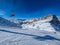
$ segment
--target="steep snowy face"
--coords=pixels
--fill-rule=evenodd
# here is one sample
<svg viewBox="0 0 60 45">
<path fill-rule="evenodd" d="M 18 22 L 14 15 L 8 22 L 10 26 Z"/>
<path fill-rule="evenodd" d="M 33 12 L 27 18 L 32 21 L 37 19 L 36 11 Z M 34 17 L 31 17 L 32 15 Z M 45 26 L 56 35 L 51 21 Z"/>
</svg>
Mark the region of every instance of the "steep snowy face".
<svg viewBox="0 0 60 45">
<path fill-rule="evenodd" d="M 48 15 L 44 17 L 43 18 L 38 20 L 38 18 L 33 20 L 32 22 L 25 24 L 22 25 L 23 29 L 29 29 L 29 28 L 41 30 L 52 31 L 59 30 L 60 28 L 59 26 L 60 22 L 56 16 L 51 14 L 49 15 Z"/>
<path fill-rule="evenodd" d="M 41 20 L 43 21 L 32 22 L 34 23 L 26 24 L 22 25 L 23 29 L 35 29 L 48 31 L 54 31 L 55 32 L 54 28 L 53 28 L 49 22 L 46 21 L 48 20 Z"/>
<path fill-rule="evenodd" d="M 18 25 L 8 20 L 1 17 L 0 18 L 0 26 L 4 26 L 13 27 L 20 27 Z"/>
</svg>

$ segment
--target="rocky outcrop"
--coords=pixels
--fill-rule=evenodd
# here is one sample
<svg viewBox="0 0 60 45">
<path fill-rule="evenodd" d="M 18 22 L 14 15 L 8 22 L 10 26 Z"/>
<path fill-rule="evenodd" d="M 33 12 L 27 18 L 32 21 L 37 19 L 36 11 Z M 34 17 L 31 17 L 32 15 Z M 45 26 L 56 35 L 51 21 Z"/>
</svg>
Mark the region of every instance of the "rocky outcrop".
<svg viewBox="0 0 60 45">
<path fill-rule="evenodd" d="M 58 25 L 60 24 L 60 22 L 57 17 L 57 16 L 53 14 L 49 14 L 43 17 L 45 18 L 42 19 L 51 19 L 49 22 L 53 24 Z"/>
<path fill-rule="evenodd" d="M 56 25 L 59 25 L 60 23 L 60 22 L 56 16 L 57 15 L 50 15 L 52 16 L 52 20 L 49 22 Z"/>
</svg>

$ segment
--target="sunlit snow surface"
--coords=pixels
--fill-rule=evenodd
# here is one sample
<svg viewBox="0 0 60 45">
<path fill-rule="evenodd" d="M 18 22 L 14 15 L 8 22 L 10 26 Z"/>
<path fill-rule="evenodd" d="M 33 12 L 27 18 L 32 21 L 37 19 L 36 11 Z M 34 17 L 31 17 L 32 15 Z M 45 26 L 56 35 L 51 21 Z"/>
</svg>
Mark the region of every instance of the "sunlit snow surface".
<svg viewBox="0 0 60 45">
<path fill-rule="evenodd" d="M 22 27 L 23 28 L 11 27 L 6 26 L 8 27 L 4 26 L 0 26 L 0 45 L 60 45 L 60 32 L 56 31 L 54 27 L 55 27 L 57 26 L 52 27 L 52 26 L 48 21 L 50 20 L 44 20 L 42 21 L 38 21 L 31 24 L 23 24 Z M 35 26 L 32 25 L 35 24 Z"/>
<path fill-rule="evenodd" d="M 51 20 L 48 19 L 46 20 L 42 20 L 35 22 L 31 24 L 23 24 L 22 27 L 24 29 L 28 29 L 26 28 L 31 29 L 32 28 L 33 29 L 37 29 L 42 30 L 49 31 L 53 32 L 51 31 L 55 32 L 55 30 L 52 26 L 51 23 L 48 22 Z M 34 25 L 34 26 L 33 27 L 33 25 Z"/>
<path fill-rule="evenodd" d="M 0 45 L 60 45 L 60 33 L 58 32 L 55 33 L 53 32 L 43 30 L 35 29 L 21 29 L 17 28 L 5 27 L 0 27 Z M 48 28 L 48 30 L 49 30 L 49 29 Z"/>
</svg>

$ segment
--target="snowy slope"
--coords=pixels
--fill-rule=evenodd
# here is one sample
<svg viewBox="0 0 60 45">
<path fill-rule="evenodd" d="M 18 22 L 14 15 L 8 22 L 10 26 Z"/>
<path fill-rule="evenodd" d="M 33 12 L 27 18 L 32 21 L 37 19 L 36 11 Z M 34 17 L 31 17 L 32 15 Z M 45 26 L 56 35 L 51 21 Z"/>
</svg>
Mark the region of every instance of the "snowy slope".
<svg viewBox="0 0 60 45">
<path fill-rule="evenodd" d="M 53 32 L 51 31 L 55 32 L 56 31 L 55 28 L 58 29 L 60 28 L 54 25 L 55 26 L 51 26 L 54 24 L 49 23 L 50 19 L 45 19 L 47 20 L 42 20 L 35 22 L 34 22 L 30 24 L 23 24 L 22 27 L 23 29 L 27 28 L 25 29 L 36 29 L 40 30 L 50 31 Z M 48 30 L 48 29 L 49 29 L 50 30 Z"/>
<path fill-rule="evenodd" d="M 59 36 L 60 33 L 58 31 L 56 34 L 52 32 L 43 31 L 41 30 L 28 29 L 22 30 L 24 29 L 15 28 L 11 28 L 11 27 L 7 29 L 6 27 L 4 28 L 5 27 L 0 27 L 1 28 L 0 31 L 0 45 L 60 45 L 60 34 Z"/>
<path fill-rule="evenodd" d="M 19 27 L 19 25 L 17 25 L 17 24 L 10 21 L 1 17 L 0 18 L 0 26 L 4 26 L 11 27 Z"/>
<path fill-rule="evenodd" d="M 38 19 L 37 17 L 36 19 L 26 19 L 26 20 L 22 20 L 20 19 L 20 20 L 14 20 L 14 21 L 12 20 L 12 21 L 9 21 L 10 20 L 4 19 L 4 18 L 0 18 L 0 45 L 60 45 L 60 27 L 59 24 L 60 23 L 58 19 L 56 19 L 56 17 L 48 16 L 42 19 Z M 18 26 L 22 26 L 22 28 L 17 28 Z M 58 23 L 56 23 L 57 21 Z M 4 22 L 6 22 L 4 23 Z M 17 25 L 19 25 L 17 26 Z M 54 16 L 54 15 L 53 15 Z M 45 19 L 46 18 L 46 19 Z M 55 24 L 56 24 L 56 25 Z M 16 26 L 17 26 L 17 27 Z"/>
</svg>

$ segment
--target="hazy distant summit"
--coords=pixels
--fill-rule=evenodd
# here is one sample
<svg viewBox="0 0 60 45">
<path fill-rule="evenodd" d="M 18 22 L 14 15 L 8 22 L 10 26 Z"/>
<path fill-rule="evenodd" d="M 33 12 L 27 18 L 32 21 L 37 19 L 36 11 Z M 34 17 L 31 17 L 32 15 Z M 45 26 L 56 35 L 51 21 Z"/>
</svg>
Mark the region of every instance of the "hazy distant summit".
<svg viewBox="0 0 60 45">
<path fill-rule="evenodd" d="M 0 18 L 0 26 L 12 27 L 19 27 L 16 23 L 12 22 L 9 20 L 5 19 L 1 17 Z"/>
</svg>

